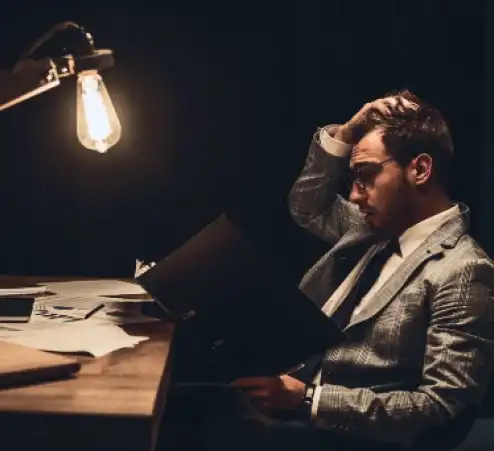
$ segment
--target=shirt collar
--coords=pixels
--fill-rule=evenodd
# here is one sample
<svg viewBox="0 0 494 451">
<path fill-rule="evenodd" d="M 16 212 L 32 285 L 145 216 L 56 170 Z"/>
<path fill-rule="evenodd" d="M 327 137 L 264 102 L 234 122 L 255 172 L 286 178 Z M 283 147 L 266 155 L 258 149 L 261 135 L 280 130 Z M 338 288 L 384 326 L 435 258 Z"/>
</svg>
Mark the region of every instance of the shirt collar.
<svg viewBox="0 0 494 451">
<path fill-rule="evenodd" d="M 427 237 L 440 227 L 443 224 L 450 219 L 460 214 L 460 210 L 458 205 L 454 205 L 454 206 L 442 212 L 428 218 L 408 228 L 399 238 L 400 249 L 403 258 L 407 257 L 421 245 L 425 241 Z"/>
</svg>

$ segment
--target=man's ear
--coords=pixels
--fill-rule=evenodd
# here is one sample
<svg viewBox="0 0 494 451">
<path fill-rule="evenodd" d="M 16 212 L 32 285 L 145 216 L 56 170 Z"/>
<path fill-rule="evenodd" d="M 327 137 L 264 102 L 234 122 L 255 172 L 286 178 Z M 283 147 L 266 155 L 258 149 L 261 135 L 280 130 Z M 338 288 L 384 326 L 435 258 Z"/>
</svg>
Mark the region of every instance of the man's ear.
<svg viewBox="0 0 494 451">
<path fill-rule="evenodd" d="M 417 186 L 422 186 L 426 184 L 430 179 L 432 175 L 433 161 L 431 155 L 424 153 L 419 155 L 413 159 L 410 165 L 412 182 Z"/>
</svg>

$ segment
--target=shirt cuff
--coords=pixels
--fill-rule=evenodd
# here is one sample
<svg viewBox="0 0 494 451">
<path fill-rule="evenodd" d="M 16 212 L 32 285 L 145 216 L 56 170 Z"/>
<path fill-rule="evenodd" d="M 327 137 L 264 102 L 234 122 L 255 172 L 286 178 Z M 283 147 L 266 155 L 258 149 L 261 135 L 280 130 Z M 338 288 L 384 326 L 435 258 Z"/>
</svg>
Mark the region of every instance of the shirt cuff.
<svg viewBox="0 0 494 451">
<path fill-rule="evenodd" d="M 320 136 L 319 136 L 321 147 L 328 153 L 334 156 L 340 157 L 344 157 L 348 156 L 352 149 L 352 145 L 336 140 L 331 136 L 327 128 L 322 128 L 320 131 Z"/>
<path fill-rule="evenodd" d="M 318 406 L 321 394 L 322 388 L 322 386 L 317 386 L 314 391 L 311 409 L 311 420 L 313 421 L 316 419 L 317 415 Z"/>
</svg>

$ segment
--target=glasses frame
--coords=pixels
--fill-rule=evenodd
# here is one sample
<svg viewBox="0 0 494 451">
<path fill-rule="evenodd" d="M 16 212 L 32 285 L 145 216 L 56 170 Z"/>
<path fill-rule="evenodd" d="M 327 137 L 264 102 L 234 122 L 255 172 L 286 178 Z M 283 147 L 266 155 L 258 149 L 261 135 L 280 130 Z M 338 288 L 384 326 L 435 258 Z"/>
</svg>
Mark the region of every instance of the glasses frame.
<svg viewBox="0 0 494 451">
<path fill-rule="evenodd" d="M 361 192 L 365 191 L 369 186 L 369 182 L 364 182 L 359 174 L 359 169 L 350 169 L 349 180 L 350 189 L 352 189 L 354 184 L 358 189 Z M 377 169 L 373 172 L 372 177 L 373 181 L 382 170 L 385 166 L 391 162 L 395 161 L 395 158 L 392 157 L 378 163 L 367 163 L 371 165 Z"/>
</svg>

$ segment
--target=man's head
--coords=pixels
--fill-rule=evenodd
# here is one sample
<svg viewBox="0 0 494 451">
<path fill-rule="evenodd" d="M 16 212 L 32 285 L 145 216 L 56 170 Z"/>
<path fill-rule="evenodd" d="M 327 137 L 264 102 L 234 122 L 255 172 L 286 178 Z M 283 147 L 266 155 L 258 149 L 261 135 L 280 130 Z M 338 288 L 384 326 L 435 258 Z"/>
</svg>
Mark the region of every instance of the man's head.
<svg viewBox="0 0 494 451">
<path fill-rule="evenodd" d="M 387 96 L 383 108 L 367 108 L 354 132 L 355 142 L 351 157 L 350 166 L 353 176 L 353 183 L 350 199 L 359 205 L 361 211 L 366 214 L 366 220 L 370 226 L 377 230 L 394 234 L 402 233 L 408 227 L 434 213 L 438 203 L 444 202 L 447 197 L 447 179 L 450 162 L 453 156 L 453 148 L 447 124 L 439 111 L 427 105 L 408 91 L 402 91 Z"/>
</svg>

